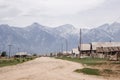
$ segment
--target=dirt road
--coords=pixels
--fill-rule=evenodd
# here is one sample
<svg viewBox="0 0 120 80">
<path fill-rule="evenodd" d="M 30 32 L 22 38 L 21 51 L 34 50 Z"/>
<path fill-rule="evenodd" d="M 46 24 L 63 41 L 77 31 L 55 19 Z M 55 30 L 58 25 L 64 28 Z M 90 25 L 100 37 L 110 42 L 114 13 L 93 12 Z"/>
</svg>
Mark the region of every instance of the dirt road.
<svg viewBox="0 0 120 80">
<path fill-rule="evenodd" d="M 105 79 L 102 77 L 94 76 L 86 75 L 81 73 L 77 73 L 73 72 L 75 69 L 79 69 L 84 67 L 80 64 L 72 62 L 62 60 L 58 59 L 51 58 L 45 57 L 40 57 L 42 58 L 38 58 L 34 60 L 20 64 L 13 66 L 11 66 L 0 68 L 0 80 L 108 80 L 110 79 Z M 113 78 L 112 80 L 114 80 Z"/>
</svg>

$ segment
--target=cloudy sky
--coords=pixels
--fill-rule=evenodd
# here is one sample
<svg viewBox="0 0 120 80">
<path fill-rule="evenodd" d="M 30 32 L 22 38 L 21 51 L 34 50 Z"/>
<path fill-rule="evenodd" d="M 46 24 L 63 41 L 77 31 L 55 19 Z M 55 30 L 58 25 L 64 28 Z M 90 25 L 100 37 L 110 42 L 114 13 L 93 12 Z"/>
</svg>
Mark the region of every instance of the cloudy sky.
<svg viewBox="0 0 120 80">
<path fill-rule="evenodd" d="M 78 28 L 82 27 L 87 28 L 91 28 L 96 27 L 105 23 L 112 23 L 115 21 L 120 21 L 120 0 L 0 0 L 0 24 L 10 24 L 8 25 L 23 27 L 31 24 L 35 22 L 37 22 L 40 24 L 47 26 L 54 27 L 65 24 L 71 24 Z"/>
</svg>

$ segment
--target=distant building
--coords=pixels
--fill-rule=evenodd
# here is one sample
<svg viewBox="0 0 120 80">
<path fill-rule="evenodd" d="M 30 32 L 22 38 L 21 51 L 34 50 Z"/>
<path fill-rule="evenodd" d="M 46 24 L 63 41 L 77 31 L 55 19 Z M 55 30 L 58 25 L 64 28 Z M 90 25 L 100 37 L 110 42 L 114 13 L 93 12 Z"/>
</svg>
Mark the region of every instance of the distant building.
<svg viewBox="0 0 120 80">
<path fill-rule="evenodd" d="M 73 50 L 72 48 L 72 57 L 78 57 L 79 53 L 78 48 L 74 48 Z"/>
<path fill-rule="evenodd" d="M 15 54 L 14 57 L 27 57 L 32 55 L 30 54 L 29 54 L 26 52 L 19 52 Z"/>
</svg>

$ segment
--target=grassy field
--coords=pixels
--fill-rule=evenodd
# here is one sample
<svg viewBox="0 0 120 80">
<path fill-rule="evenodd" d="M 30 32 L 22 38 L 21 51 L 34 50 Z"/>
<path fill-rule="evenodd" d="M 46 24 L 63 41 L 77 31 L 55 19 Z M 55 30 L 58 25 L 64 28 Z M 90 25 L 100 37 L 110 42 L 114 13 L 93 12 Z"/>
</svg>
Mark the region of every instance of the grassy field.
<svg viewBox="0 0 120 80">
<path fill-rule="evenodd" d="M 82 73 L 90 75 L 100 75 L 98 76 L 104 75 L 102 76 L 110 74 L 114 74 L 114 73 L 112 70 L 108 69 L 98 70 L 100 69 L 87 68 L 82 68 L 84 69 L 76 69 L 75 72 Z"/>
<path fill-rule="evenodd" d="M 90 75 L 100 75 L 100 70 L 96 69 L 86 68 L 82 68 L 84 69 L 79 69 L 75 70 L 75 72 L 82 73 Z"/>
<path fill-rule="evenodd" d="M 8 66 L 13 65 L 14 65 L 28 61 L 33 59 L 35 58 L 29 57 L 27 58 L 13 58 L 7 59 L 3 58 L 5 59 L 0 59 L 0 67 Z"/>
<path fill-rule="evenodd" d="M 108 76 L 112 76 L 117 77 L 115 76 L 120 75 L 120 62 L 118 61 L 109 61 L 105 59 L 97 58 L 83 58 L 81 59 L 77 58 L 63 57 L 59 57 L 56 59 L 59 59 L 71 61 L 83 64 L 84 68 L 82 69 L 76 69 L 75 72 L 82 73 L 90 75 L 95 75 Z"/>
<path fill-rule="evenodd" d="M 85 64 L 90 66 L 91 65 L 97 65 L 106 64 L 106 59 L 96 58 L 81 58 L 83 59 L 75 58 L 66 57 L 62 57 L 57 59 L 61 59 L 71 61 L 80 63 Z"/>
</svg>

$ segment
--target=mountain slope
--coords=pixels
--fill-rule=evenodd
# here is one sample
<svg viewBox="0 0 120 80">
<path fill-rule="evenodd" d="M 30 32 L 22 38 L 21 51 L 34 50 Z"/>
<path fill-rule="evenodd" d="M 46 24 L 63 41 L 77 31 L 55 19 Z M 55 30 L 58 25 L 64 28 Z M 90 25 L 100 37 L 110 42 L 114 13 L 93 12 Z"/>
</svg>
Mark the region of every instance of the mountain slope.
<svg viewBox="0 0 120 80">
<path fill-rule="evenodd" d="M 24 28 L 12 27 L 8 25 L 0 25 L 0 50 L 3 51 L 8 51 L 8 45 L 10 44 L 14 45 L 12 47 L 12 52 L 14 53 L 18 51 L 18 48 L 20 48 L 20 51 L 25 51 L 33 53 L 43 53 L 57 52 L 61 51 L 63 45 L 63 50 L 66 50 L 66 41 L 67 39 L 68 49 L 68 50 L 72 50 L 70 49 L 77 47 L 79 42 L 79 29 L 77 29 L 72 25 L 68 24 L 64 25 L 54 28 L 47 27 L 39 24 L 37 23 L 33 23 L 33 24 Z M 82 29 L 82 41 L 83 43 L 98 42 L 115 41 L 120 41 L 120 35 L 119 37 L 120 29 L 120 23 L 114 22 L 116 23 L 110 24 L 105 24 L 96 28 L 90 29 Z"/>
</svg>

